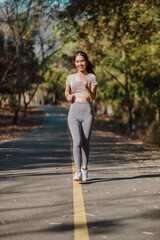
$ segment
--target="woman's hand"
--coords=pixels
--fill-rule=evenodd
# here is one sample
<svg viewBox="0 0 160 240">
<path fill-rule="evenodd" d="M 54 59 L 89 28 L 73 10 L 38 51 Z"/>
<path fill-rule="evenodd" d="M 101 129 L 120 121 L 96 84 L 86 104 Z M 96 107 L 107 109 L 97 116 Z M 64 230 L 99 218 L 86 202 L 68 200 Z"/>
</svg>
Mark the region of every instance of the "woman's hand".
<svg viewBox="0 0 160 240">
<path fill-rule="evenodd" d="M 75 95 L 73 94 L 71 94 L 71 87 L 67 85 L 66 86 L 65 92 L 65 96 L 68 102 L 69 101 L 75 101 Z"/>
<path fill-rule="evenodd" d="M 86 89 L 88 89 L 88 83 L 86 79 L 85 78 L 84 76 L 83 80 L 83 84 Z"/>
<path fill-rule="evenodd" d="M 67 101 L 75 101 L 75 96 L 72 94 L 71 94 L 67 96 Z"/>
<path fill-rule="evenodd" d="M 87 92 L 90 99 L 95 100 L 96 96 L 96 91 L 97 87 L 96 86 L 92 86 L 90 90 L 90 87 L 88 86 L 88 82 L 85 78 L 84 76 L 83 78 L 83 84 Z"/>
</svg>

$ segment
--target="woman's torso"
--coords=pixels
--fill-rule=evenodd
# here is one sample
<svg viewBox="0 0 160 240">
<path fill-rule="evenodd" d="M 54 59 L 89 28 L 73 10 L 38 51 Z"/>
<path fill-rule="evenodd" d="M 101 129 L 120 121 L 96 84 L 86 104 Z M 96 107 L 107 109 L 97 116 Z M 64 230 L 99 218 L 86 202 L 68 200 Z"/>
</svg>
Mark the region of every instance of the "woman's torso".
<svg viewBox="0 0 160 240">
<path fill-rule="evenodd" d="M 83 84 L 83 80 L 75 76 L 77 75 L 73 74 L 72 74 L 67 77 L 67 79 L 66 84 L 70 86 L 71 88 L 72 93 L 76 96 L 74 97 L 83 98 L 87 98 L 89 97 L 87 92 Z M 86 79 L 88 83 L 88 86 L 91 90 L 91 86 L 96 85 L 97 85 L 97 83 L 96 76 L 93 74 L 88 73 L 90 74 L 86 75 Z"/>
</svg>

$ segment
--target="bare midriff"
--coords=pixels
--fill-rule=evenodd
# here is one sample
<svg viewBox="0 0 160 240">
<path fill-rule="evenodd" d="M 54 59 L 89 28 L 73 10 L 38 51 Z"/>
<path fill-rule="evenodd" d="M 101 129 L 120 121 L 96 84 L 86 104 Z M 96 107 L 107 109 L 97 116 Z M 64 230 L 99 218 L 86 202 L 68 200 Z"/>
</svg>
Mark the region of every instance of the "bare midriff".
<svg viewBox="0 0 160 240">
<path fill-rule="evenodd" d="M 90 100 L 89 96 L 88 98 L 78 97 L 76 97 L 75 100 L 75 102 L 89 102 Z"/>
</svg>

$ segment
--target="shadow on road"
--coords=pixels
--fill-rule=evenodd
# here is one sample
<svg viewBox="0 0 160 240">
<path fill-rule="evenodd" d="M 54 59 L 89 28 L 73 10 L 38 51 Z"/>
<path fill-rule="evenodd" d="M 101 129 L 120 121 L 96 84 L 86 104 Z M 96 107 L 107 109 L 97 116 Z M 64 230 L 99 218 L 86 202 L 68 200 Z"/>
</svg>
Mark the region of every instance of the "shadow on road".
<svg viewBox="0 0 160 240">
<path fill-rule="evenodd" d="M 160 176 L 160 174 L 148 174 L 150 175 L 145 174 L 147 175 L 142 175 L 131 177 L 127 177 L 111 178 L 97 178 L 89 179 L 89 180 L 85 182 L 81 182 L 81 184 L 85 184 L 86 185 L 95 183 L 104 182 L 115 181 L 128 180 L 137 179 L 152 178 L 159 178 Z"/>
</svg>

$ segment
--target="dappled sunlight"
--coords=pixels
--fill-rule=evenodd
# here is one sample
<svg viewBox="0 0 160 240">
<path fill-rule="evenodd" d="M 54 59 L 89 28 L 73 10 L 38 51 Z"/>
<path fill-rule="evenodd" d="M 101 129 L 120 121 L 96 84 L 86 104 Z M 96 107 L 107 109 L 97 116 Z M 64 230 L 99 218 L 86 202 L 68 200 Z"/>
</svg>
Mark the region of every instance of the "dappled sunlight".
<svg viewBox="0 0 160 240">
<path fill-rule="evenodd" d="M 55 233 L 61 239 L 65 234 L 73 235 L 74 223 L 73 224 L 74 213 L 73 209 L 72 168 L 71 157 L 72 155 L 66 118 L 63 114 L 63 108 L 49 107 L 48 111 L 56 110 L 56 114 L 48 114 L 44 123 L 41 127 L 33 132 L 13 141 L 7 142 L 1 145 L 1 173 L 0 177 L 1 183 L 0 196 L 2 204 L 0 208 L 2 217 L 1 225 L 0 226 L 2 230 L 0 236 L 4 238 L 14 237 L 19 239 L 23 236 L 40 235 L 44 239 L 46 234 L 52 237 Z M 119 235 L 124 238 L 128 232 L 137 236 L 142 235 L 142 239 L 148 234 L 158 234 L 159 218 L 159 188 L 160 174 L 159 169 L 160 163 L 158 150 L 150 148 L 138 142 L 125 139 L 117 135 L 99 131 L 93 130 L 91 137 L 91 149 L 89 163 L 89 180 L 81 183 L 85 204 L 88 229 L 91 239 L 104 238 L 109 237 L 117 239 Z M 84 224 L 77 224 L 76 229 L 83 229 Z M 63 118 L 63 120 L 59 121 L 59 118 Z M 16 228 L 16 232 L 12 230 Z"/>
<path fill-rule="evenodd" d="M 155 166 L 160 164 L 159 151 L 159 149 L 152 148 L 144 145 L 140 142 L 136 142 L 128 139 L 123 139 L 122 136 L 118 136 L 114 134 L 111 136 L 109 133 L 105 132 L 97 131 L 93 131 L 91 139 L 91 147 L 90 162 L 93 164 L 97 165 L 103 163 L 101 162 L 105 163 L 105 166 L 118 166 L 122 164 L 128 164 L 129 161 L 133 168 L 136 167 L 133 163 L 137 163 L 137 167 L 141 167 L 141 164 L 145 163 L 147 168 L 150 164 L 154 164 L 150 161 L 155 160 Z"/>
</svg>

